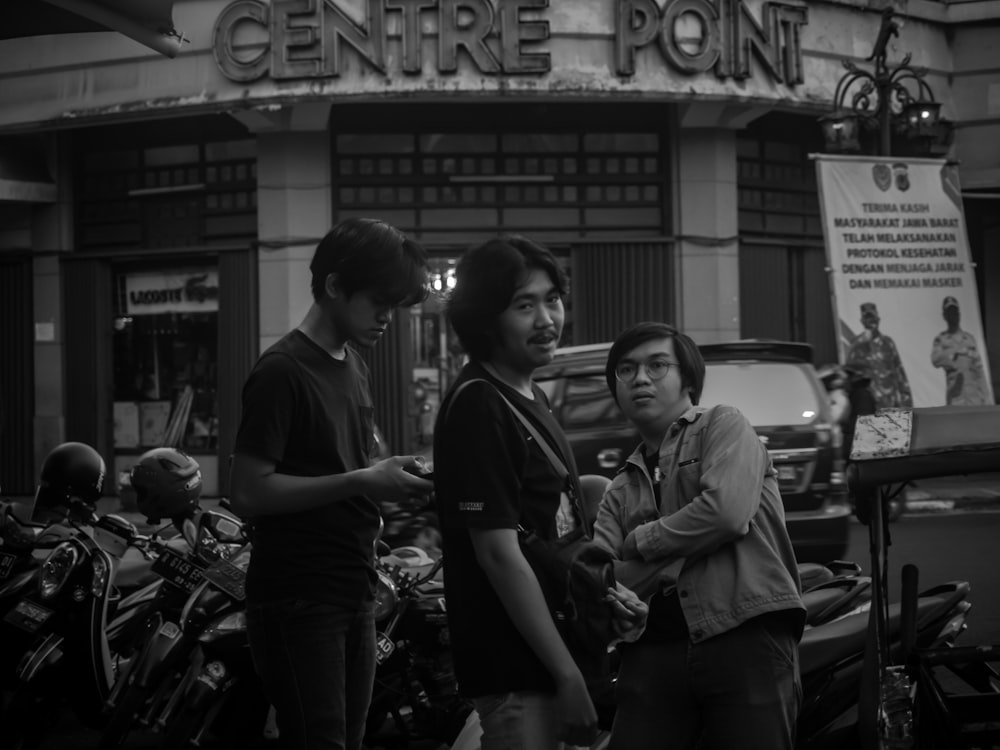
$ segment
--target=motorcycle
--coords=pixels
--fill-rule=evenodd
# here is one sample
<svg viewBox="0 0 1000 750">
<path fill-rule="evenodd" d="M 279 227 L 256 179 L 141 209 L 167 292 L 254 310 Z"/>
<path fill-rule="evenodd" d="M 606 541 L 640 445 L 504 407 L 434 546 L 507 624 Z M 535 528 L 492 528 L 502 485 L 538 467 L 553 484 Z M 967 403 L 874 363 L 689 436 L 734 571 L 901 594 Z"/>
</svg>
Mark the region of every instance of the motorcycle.
<svg viewBox="0 0 1000 750">
<path fill-rule="evenodd" d="M 49 725 L 50 710 L 68 700 L 81 721 L 90 726 L 100 725 L 103 702 L 113 684 L 118 655 L 126 654 L 138 644 L 127 641 L 134 632 L 127 626 L 135 610 L 144 609 L 154 598 L 155 582 L 145 583 L 136 593 L 123 599 L 115 581 L 126 551 L 143 541 L 133 524 L 117 515 L 95 516 L 91 505 L 74 505 L 66 519 L 74 532 L 54 547 L 37 574 L 37 586 L 24 595 L 3 617 L 6 624 L 27 634 L 30 641 L 16 668 L 14 692 L 0 722 L 5 729 L 0 737 L 0 749 L 37 747 Z M 137 582 L 146 580 L 150 563 L 136 563 L 144 571 L 134 577 Z"/>
<path fill-rule="evenodd" d="M 810 628 L 856 612 L 871 600 L 871 578 L 862 574 L 861 568 L 857 563 L 840 560 L 835 560 L 824 564 L 812 563 L 799 563 L 798 568 L 803 591 L 802 600 L 806 610 L 806 629 Z"/>
<path fill-rule="evenodd" d="M 45 558 L 58 543 L 66 539 L 73 530 L 61 524 L 51 525 L 33 522 L 22 517 L 23 512 L 10 503 L 0 501 L 0 615 L 6 615 L 36 582 L 38 573 Z M 3 635 L 4 647 L 0 653 L 0 677 L 3 687 L 10 688 L 10 681 L 21 654 L 30 644 L 31 634 L 8 627 Z"/>
<path fill-rule="evenodd" d="M 432 559 L 419 547 L 402 547 L 379 559 L 377 566 L 379 577 L 376 599 L 376 672 L 374 689 L 369 710 L 365 743 L 370 746 L 405 747 L 415 740 L 434 740 L 446 745 L 454 741 L 472 710 L 471 705 L 460 697 L 451 659 L 443 585 L 439 575 L 445 558 Z"/>
<path fill-rule="evenodd" d="M 439 576 L 444 558 L 432 559 L 418 547 L 383 548 L 376 564 L 378 579 L 376 591 L 376 674 L 365 738 L 367 746 L 404 747 L 414 740 L 434 739 L 445 745 L 454 739 L 472 708 L 459 697 L 451 664 L 443 591 Z M 171 698 L 173 713 L 157 720 L 166 727 L 165 749 L 203 747 L 214 738 L 240 747 L 278 735 L 273 716 L 264 698 L 249 655 L 244 611 L 233 602 L 234 607 L 217 610 L 203 604 L 186 607 L 185 629 L 198 639 L 191 666 Z M 239 710 L 240 723 L 227 722 L 227 713 Z"/>
<path fill-rule="evenodd" d="M 164 750 L 180 750 L 191 747 L 205 747 L 212 736 L 234 748 L 248 747 L 265 739 L 271 732 L 272 716 L 250 656 L 246 629 L 245 578 L 253 545 L 247 544 L 229 560 L 218 559 L 202 571 L 204 580 L 189 597 L 181 614 L 177 650 L 189 654 L 190 664 L 178 677 L 177 683 L 164 707 L 155 720 L 154 730 L 165 731 Z"/>
<path fill-rule="evenodd" d="M 143 644 L 137 655 L 120 671 L 105 705 L 108 718 L 100 744 L 101 748 L 121 748 L 134 726 L 147 727 L 156 726 L 155 721 L 175 686 L 174 675 L 188 665 L 185 660 L 196 643 L 192 637 L 184 638 L 179 622 L 184 604 L 204 580 L 202 570 L 220 559 L 228 559 L 246 543 L 246 535 L 239 521 L 224 513 L 196 508 L 171 520 L 186 544 L 179 550 L 168 543 L 158 543 L 152 569 L 163 581 L 148 615 L 141 624 L 142 632 L 137 639 Z"/>
<path fill-rule="evenodd" d="M 882 747 L 951 748 L 996 747 L 1000 740 L 1000 675 L 993 663 L 1000 661 L 1000 647 L 988 645 L 956 648 L 948 638 L 928 642 L 921 636 L 929 618 L 944 619 L 939 610 L 927 612 L 927 592 L 918 596 L 919 572 L 915 566 L 904 566 L 900 606 L 889 606 L 885 575 L 890 545 L 888 500 L 910 481 L 921 479 L 992 472 L 1000 463 L 1000 406 L 961 407 L 949 406 L 885 410 L 858 419 L 847 482 L 867 514 L 873 576 L 873 598 L 865 641 L 865 664 L 859 694 L 859 739 L 864 750 Z M 964 628 L 964 612 L 949 621 L 954 628 Z M 957 592 L 947 590 L 934 594 L 947 600 L 958 598 Z M 943 683 L 944 673 L 959 685 Z M 897 620 L 900 637 L 895 638 Z"/>
</svg>

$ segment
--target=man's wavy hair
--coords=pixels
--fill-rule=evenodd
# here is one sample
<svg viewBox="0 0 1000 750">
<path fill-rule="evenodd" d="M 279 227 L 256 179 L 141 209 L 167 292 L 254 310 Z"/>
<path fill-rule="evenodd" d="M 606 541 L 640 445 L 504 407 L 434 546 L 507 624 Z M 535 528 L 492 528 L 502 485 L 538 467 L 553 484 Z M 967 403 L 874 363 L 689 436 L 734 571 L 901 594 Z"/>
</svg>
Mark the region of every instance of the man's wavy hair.
<svg viewBox="0 0 1000 750">
<path fill-rule="evenodd" d="M 429 271 L 427 254 L 421 246 L 394 227 L 380 220 L 365 218 L 351 218 L 339 223 L 328 232 L 318 244 L 310 265 L 312 275 L 311 290 L 315 301 L 320 302 L 325 296 L 326 280 L 330 274 L 336 274 L 338 287 L 348 298 L 363 290 L 369 291 L 380 300 L 394 307 L 409 307 L 426 299 L 428 292 Z"/>
<path fill-rule="evenodd" d="M 606 367 L 606 383 L 613 398 L 618 404 L 615 369 L 622 358 L 635 348 L 651 340 L 670 338 L 674 340 L 674 353 L 678 363 L 682 381 L 682 386 L 689 389 L 692 405 L 698 405 L 702 393 L 706 369 L 705 363 L 697 344 L 688 336 L 677 330 L 674 326 L 665 323 L 648 321 L 639 323 L 621 333 L 615 340 L 609 352 Z"/>
<path fill-rule="evenodd" d="M 446 315 L 463 349 L 474 360 L 488 362 L 498 341 L 497 329 L 499 317 L 509 306 L 518 287 L 532 270 L 542 270 L 549 276 L 561 296 L 565 297 L 568 289 L 566 278 L 552 252 L 541 245 L 520 235 L 510 235 L 488 241 L 467 251 L 456 266 L 456 283 L 446 303 Z"/>
</svg>

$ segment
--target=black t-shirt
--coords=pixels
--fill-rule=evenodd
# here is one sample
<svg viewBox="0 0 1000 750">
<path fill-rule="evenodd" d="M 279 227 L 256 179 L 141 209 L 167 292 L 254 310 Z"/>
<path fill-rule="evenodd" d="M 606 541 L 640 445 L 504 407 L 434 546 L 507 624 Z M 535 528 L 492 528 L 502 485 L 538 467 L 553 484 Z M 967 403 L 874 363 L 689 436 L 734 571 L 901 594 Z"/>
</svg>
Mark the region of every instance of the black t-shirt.
<svg viewBox="0 0 1000 750">
<path fill-rule="evenodd" d="M 243 412 L 234 451 L 275 462 L 278 473 L 300 476 L 318 476 L 341 473 L 367 467 L 374 448 L 373 410 L 367 364 L 349 347 L 345 360 L 337 360 L 297 329 L 282 338 L 260 356 L 243 389 Z M 372 500 L 360 495 L 306 511 L 253 518 L 253 549 L 247 581 L 247 600 L 252 603 L 290 599 L 302 599 L 353 607 L 372 599 L 376 578 L 373 567 L 373 546 L 379 524 L 379 510 Z"/>
<path fill-rule="evenodd" d="M 544 666 L 518 632 L 477 561 L 468 529 L 515 529 L 519 523 L 546 538 L 556 537 L 556 517 L 564 484 L 550 462 L 498 394 L 498 388 L 510 402 L 532 421 L 566 465 L 572 476 L 576 476 L 575 462 L 564 436 L 550 412 L 544 393 L 534 386 L 534 400 L 528 399 L 494 378 L 477 363 L 468 364 L 442 405 L 435 430 L 434 455 L 435 490 L 443 531 L 447 609 L 456 673 L 463 696 L 474 697 L 513 691 L 554 691 L 554 682 Z M 465 381 L 476 378 L 490 382 L 469 384 L 452 403 L 454 391 Z"/>
</svg>

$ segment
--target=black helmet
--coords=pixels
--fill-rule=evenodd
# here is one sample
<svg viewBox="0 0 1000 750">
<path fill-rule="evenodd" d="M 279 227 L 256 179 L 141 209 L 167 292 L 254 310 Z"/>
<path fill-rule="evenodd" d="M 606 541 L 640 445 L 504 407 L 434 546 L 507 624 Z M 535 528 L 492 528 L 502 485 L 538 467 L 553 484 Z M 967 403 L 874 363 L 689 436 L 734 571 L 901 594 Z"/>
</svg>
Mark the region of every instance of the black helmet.
<svg viewBox="0 0 1000 750">
<path fill-rule="evenodd" d="M 105 463 L 100 454 L 89 445 L 78 442 L 67 442 L 59 445 L 48 454 L 42 465 L 39 482 L 36 492 L 35 507 L 46 509 L 70 505 L 77 499 L 88 505 L 95 505 L 101 497 L 106 470 Z"/>
<path fill-rule="evenodd" d="M 161 519 L 185 515 L 197 508 L 202 485 L 199 463 L 187 454 L 174 448 L 162 447 L 150 450 L 143 454 L 130 471 L 131 486 L 135 489 L 138 509 L 153 524 Z"/>
</svg>

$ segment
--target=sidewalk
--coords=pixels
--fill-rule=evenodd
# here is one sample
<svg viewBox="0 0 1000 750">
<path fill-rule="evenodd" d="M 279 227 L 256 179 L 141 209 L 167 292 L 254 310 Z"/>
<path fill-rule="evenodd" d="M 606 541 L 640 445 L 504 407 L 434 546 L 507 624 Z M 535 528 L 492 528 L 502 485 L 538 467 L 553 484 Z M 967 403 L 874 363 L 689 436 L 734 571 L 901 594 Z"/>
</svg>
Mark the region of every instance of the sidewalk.
<svg viewBox="0 0 1000 750">
<path fill-rule="evenodd" d="M 908 490 L 907 506 L 908 512 L 919 513 L 947 512 L 951 511 L 1000 509 L 1000 471 L 995 473 L 966 476 L 947 477 L 916 481 Z"/>
</svg>

